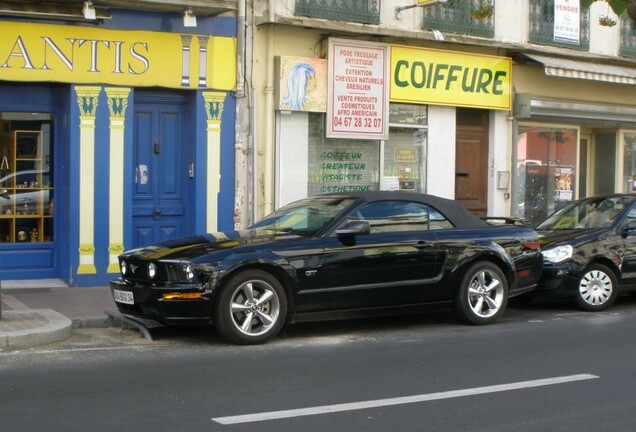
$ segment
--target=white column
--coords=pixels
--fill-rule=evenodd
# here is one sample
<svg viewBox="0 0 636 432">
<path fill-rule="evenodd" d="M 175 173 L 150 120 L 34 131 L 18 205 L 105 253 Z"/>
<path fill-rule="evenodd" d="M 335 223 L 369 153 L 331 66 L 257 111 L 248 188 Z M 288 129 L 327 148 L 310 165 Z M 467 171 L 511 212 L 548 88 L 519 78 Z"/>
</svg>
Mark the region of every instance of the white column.
<svg viewBox="0 0 636 432">
<path fill-rule="evenodd" d="M 77 99 L 80 112 L 80 146 L 79 201 L 80 205 L 79 220 L 79 259 L 78 274 L 96 274 L 94 259 L 94 212 L 95 198 L 94 194 L 95 150 L 95 116 L 101 87 L 90 87 L 76 87 Z"/>
<path fill-rule="evenodd" d="M 221 120 L 226 93 L 222 92 L 203 92 L 205 104 L 205 109 L 207 117 L 207 174 L 206 178 L 207 194 L 206 194 L 208 201 L 206 207 L 207 211 L 206 216 L 206 226 L 207 232 L 216 232 L 218 229 L 218 197 L 220 190 L 220 160 L 221 156 L 220 147 Z"/>
<path fill-rule="evenodd" d="M 113 88 L 105 88 L 110 115 L 110 146 L 109 169 L 109 261 L 107 273 L 119 273 L 118 257 L 124 250 L 123 242 L 124 184 L 124 144 L 125 116 L 130 88 Z"/>
</svg>

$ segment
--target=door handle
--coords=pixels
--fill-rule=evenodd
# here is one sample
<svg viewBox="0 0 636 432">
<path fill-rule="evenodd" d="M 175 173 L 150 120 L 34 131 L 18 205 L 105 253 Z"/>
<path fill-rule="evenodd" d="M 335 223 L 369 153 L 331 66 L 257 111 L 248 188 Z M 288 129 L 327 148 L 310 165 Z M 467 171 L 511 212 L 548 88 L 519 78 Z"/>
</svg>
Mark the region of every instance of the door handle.
<svg viewBox="0 0 636 432">
<path fill-rule="evenodd" d="M 159 142 L 155 142 L 154 145 L 154 153 L 158 155 L 159 153 L 160 155 L 160 146 Z"/>
<path fill-rule="evenodd" d="M 432 243 L 425 241 L 418 241 L 415 245 L 416 248 L 424 248 L 432 246 Z"/>
<path fill-rule="evenodd" d="M 154 213 L 157 215 L 161 214 L 161 208 L 157 207 L 156 209 L 155 207 Z"/>
</svg>

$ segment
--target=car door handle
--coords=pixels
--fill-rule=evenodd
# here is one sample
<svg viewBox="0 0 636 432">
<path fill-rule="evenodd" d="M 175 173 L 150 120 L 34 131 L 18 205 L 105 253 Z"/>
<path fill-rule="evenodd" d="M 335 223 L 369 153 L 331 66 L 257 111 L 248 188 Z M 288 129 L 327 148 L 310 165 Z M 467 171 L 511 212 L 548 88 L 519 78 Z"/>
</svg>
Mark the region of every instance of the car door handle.
<svg viewBox="0 0 636 432">
<path fill-rule="evenodd" d="M 416 248 L 425 248 L 433 246 L 431 242 L 423 241 L 418 241 L 415 245 Z"/>
</svg>

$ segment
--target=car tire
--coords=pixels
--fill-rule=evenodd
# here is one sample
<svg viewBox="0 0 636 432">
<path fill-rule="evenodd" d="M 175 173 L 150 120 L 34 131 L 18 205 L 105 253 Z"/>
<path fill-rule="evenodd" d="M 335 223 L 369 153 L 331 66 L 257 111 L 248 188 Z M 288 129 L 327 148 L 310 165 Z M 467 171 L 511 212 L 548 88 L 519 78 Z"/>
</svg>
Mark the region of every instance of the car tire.
<svg viewBox="0 0 636 432">
<path fill-rule="evenodd" d="M 472 265 L 466 272 L 462 280 L 454 302 L 455 312 L 461 320 L 473 324 L 481 325 L 495 322 L 503 313 L 506 307 L 508 298 L 508 286 L 506 278 L 502 271 L 496 264 L 489 262 L 479 262 Z"/>
<path fill-rule="evenodd" d="M 575 297 L 575 301 L 580 308 L 587 311 L 601 311 L 611 306 L 615 301 L 618 295 L 618 282 L 616 276 L 612 270 L 604 265 L 595 263 L 585 269 L 582 276 L 579 281 Z"/>
<path fill-rule="evenodd" d="M 287 302 L 285 292 L 280 282 L 272 275 L 262 270 L 247 270 L 236 274 L 223 284 L 216 298 L 213 313 L 213 322 L 219 334 L 228 341 L 239 344 L 245 345 L 262 344 L 278 334 L 285 322 L 287 311 Z"/>
</svg>

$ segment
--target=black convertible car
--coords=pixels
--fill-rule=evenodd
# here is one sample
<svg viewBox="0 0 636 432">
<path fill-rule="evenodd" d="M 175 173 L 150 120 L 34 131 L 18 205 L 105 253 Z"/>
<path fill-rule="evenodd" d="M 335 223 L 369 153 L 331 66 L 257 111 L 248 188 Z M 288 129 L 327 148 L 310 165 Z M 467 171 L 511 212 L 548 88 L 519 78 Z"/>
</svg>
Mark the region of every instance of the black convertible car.
<svg viewBox="0 0 636 432">
<path fill-rule="evenodd" d="M 540 285 L 533 294 L 543 294 L 573 298 L 582 310 L 597 311 L 605 309 L 615 303 L 619 290 L 630 291 L 636 290 L 636 194 L 611 194 L 581 199 L 571 203 L 551 215 L 536 228 L 540 234 L 544 260 L 544 272 Z"/>
<path fill-rule="evenodd" d="M 275 336 L 285 323 L 416 311 L 427 305 L 452 305 L 461 319 L 472 324 L 490 324 L 502 315 L 509 297 L 534 289 L 540 277 L 542 261 L 537 233 L 529 227 L 510 225 L 488 225 L 455 201 L 409 192 L 358 193 L 321 195 L 297 201 L 285 206 L 243 231 L 211 234 L 181 238 L 126 252 L 119 257 L 122 278 L 111 282 L 112 294 L 120 312 L 125 315 L 155 320 L 164 324 L 213 324 L 223 338 L 239 344 L 261 343 Z"/>
</svg>

